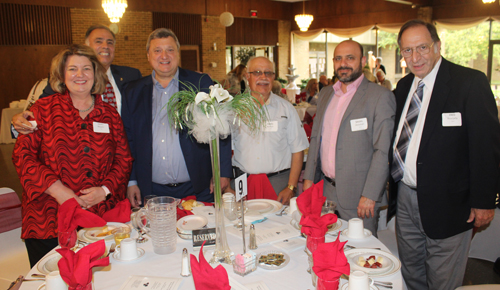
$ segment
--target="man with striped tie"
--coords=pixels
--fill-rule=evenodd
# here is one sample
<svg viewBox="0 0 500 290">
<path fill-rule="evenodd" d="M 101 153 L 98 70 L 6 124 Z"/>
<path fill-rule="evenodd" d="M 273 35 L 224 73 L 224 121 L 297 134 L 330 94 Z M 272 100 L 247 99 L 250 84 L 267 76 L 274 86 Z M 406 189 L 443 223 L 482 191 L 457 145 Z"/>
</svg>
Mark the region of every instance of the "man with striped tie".
<svg viewBox="0 0 500 290">
<path fill-rule="evenodd" d="M 121 100 L 122 92 L 126 83 L 135 80 L 140 79 L 142 76 L 139 70 L 131 67 L 114 65 L 112 63 L 115 56 L 115 47 L 116 41 L 115 34 L 107 27 L 103 25 L 94 25 L 89 27 L 85 35 L 85 44 L 91 47 L 95 51 L 100 62 L 105 67 L 107 76 L 109 81 L 107 84 L 105 93 L 101 95 L 104 101 L 109 103 L 117 109 L 121 115 Z M 12 123 L 16 132 L 14 135 L 18 132 L 24 134 L 32 133 L 34 129 L 26 119 L 31 113 L 26 111 L 15 115 L 12 119 Z M 55 94 L 48 83 L 40 97 L 41 98 Z"/>
<path fill-rule="evenodd" d="M 428 289 L 451 290 L 461 285 L 465 271 L 473 226 L 479 227 L 487 224 L 493 219 L 500 163 L 500 128 L 495 101 L 488 81 L 483 73 L 453 64 L 440 56 L 441 43 L 435 27 L 431 24 L 418 20 L 411 20 L 403 25 L 398 36 L 398 44 L 411 73 L 399 81 L 395 93 L 397 103 L 395 137 L 389 158 L 391 167 L 389 216 L 396 212 L 397 221 L 396 226 L 399 254 L 402 264 L 402 272 L 408 289 L 423 290 Z"/>
</svg>

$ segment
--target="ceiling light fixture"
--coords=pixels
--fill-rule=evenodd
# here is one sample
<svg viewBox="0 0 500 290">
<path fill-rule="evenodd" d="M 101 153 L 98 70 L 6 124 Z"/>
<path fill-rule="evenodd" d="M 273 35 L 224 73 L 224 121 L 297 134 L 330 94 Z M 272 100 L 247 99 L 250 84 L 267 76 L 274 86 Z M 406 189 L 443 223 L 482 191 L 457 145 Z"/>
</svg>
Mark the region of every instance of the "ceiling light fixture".
<svg viewBox="0 0 500 290">
<path fill-rule="evenodd" d="M 481 0 L 484 1 L 482 2 L 486 4 L 493 3 L 496 1 L 494 0 Z"/>
<path fill-rule="evenodd" d="M 300 29 L 300 31 L 307 31 L 314 18 L 313 15 L 307 14 L 305 14 L 305 1 L 303 1 L 303 14 L 301 14 L 295 15 L 295 20 Z"/>
<path fill-rule="evenodd" d="M 125 11 L 125 10 L 128 6 L 127 4 L 127 0 L 102 0 L 102 6 L 109 18 L 112 23 L 118 23 L 123 15 Z"/>
</svg>

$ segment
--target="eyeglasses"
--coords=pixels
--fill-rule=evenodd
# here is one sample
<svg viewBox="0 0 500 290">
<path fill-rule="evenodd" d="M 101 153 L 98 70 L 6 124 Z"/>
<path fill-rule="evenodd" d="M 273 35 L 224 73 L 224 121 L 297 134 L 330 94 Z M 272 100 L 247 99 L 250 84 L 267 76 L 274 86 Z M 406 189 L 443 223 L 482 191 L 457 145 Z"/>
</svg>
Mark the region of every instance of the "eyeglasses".
<svg viewBox="0 0 500 290">
<path fill-rule="evenodd" d="M 401 54 L 405 57 L 410 57 L 412 56 L 414 51 L 418 52 L 421 55 L 429 54 L 430 50 L 434 44 L 434 42 L 429 45 L 425 44 L 418 46 L 414 48 L 405 48 L 401 49 Z"/>
<path fill-rule="evenodd" d="M 255 77 L 259 77 L 263 74 L 267 77 L 271 77 L 275 75 L 275 73 L 273 72 L 268 71 L 264 72 L 260 71 L 254 71 L 252 72 L 248 72 L 251 74 L 255 76 Z"/>
</svg>

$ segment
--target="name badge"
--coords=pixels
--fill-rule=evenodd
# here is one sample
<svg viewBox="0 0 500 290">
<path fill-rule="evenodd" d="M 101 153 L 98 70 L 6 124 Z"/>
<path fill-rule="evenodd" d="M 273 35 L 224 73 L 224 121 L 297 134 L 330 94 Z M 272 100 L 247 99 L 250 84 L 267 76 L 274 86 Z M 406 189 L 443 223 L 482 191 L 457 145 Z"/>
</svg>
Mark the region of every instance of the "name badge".
<svg viewBox="0 0 500 290">
<path fill-rule="evenodd" d="M 93 122 L 93 128 L 94 132 L 99 133 L 110 133 L 109 126 L 109 125 L 105 123 Z"/>
<path fill-rule="evenodd" d="M 455 127 L 462 126 L 462 121 L 461 114 L 460 112 L 457 112 L 453 113 L 443 113 L 442 116 L 442 126 L 445 127 Z"/>
<path fill-rule="evenodd" d="M 368 125 L 367 118 L 359 118 L 361 119 L 356 119 L 350 120 L 351 128 L 351 130 L 352 132 L 366 130 L 368 129 Z"/>
<path fill-rule="evenodd" d="M 264 132 L 277 132 L 278 130 L 278 121 L 267 121 L 263 129 Z"/>
</svg>

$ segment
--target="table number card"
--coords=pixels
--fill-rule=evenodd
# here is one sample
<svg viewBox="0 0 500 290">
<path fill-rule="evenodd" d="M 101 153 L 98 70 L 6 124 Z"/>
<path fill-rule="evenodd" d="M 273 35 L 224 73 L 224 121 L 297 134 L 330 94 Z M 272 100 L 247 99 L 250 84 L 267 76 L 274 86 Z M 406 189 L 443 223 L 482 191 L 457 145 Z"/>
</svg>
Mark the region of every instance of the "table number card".
<svg viewBox="0 0 500 290">
<path fill-rule="evenodd" d="M 236 201 L 240 201 L 241 199 L 247 195 L 247 176 L 246 172 L 235 179 L 235 193 Z"/>
<path fill-rule="evenodd" d="M 173 290 L 178 289 L 183 279 L 179 278 L 158 277 L 142 276 L 129 276 L 125 283 L 121 286 L 120 290 L 152 289 L 159 290 Z"/>
<path fill-rule="evenodd" d="M 276 227 L 270 229 L 262 230 L 257 231 L 256 237 L 258 245 L 287 239 L 299 236 L 300 235 L 294 227 L 288 224 Z"/>
</svg>

